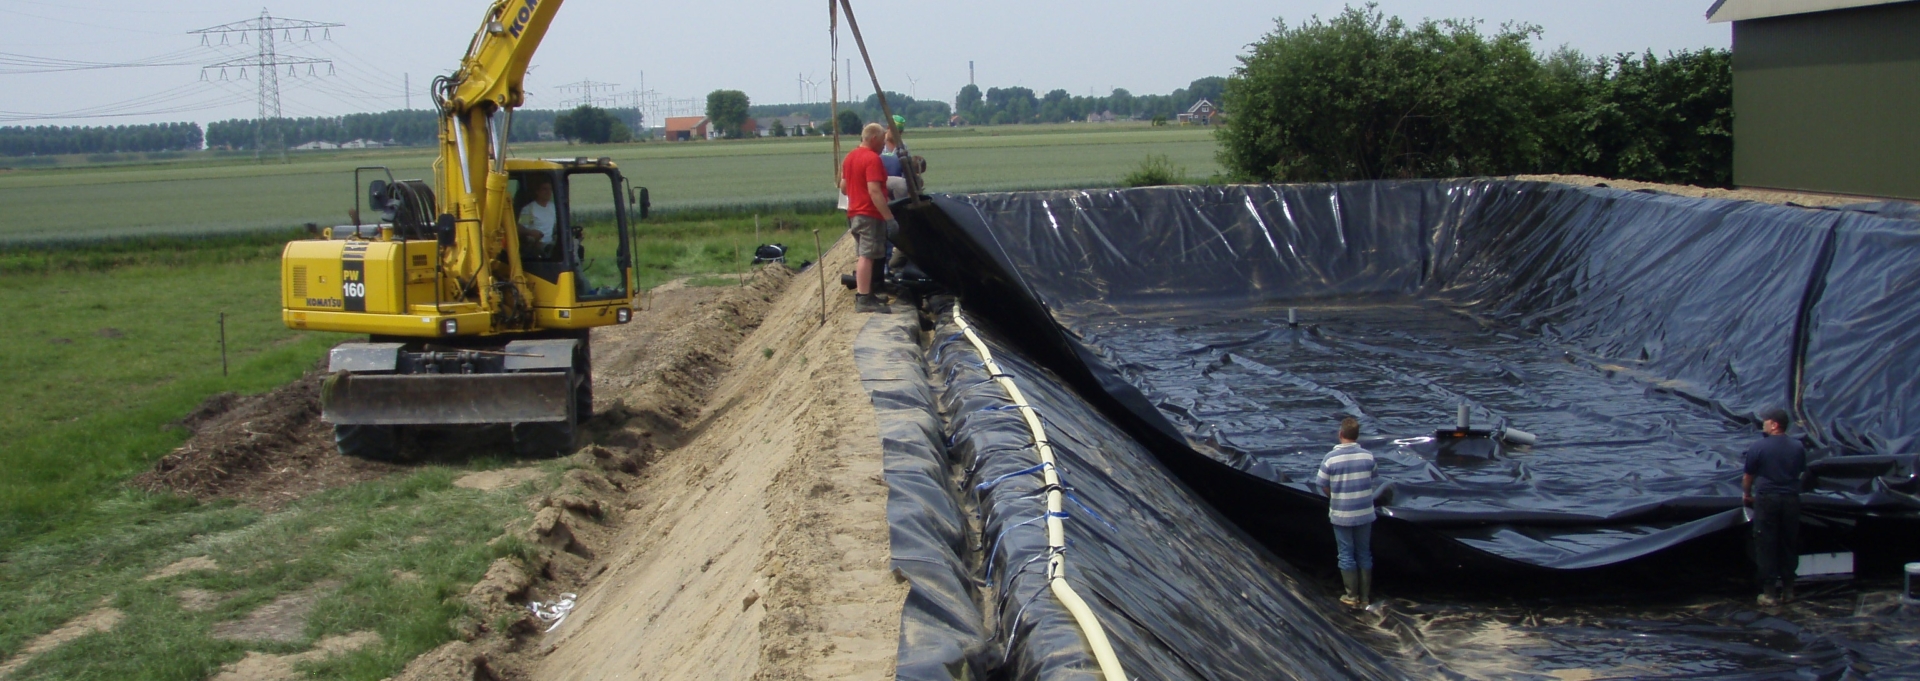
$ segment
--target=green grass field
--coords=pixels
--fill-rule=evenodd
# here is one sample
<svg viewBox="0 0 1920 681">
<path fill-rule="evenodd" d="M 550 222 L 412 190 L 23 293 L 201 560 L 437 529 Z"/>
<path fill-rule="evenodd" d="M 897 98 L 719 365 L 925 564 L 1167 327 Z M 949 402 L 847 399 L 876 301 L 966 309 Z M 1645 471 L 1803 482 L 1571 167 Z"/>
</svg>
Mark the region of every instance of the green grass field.
<svg viewBox="0 0 1920 681">
<path fill-rule="evenodd" d="M 400 178 L 430 177 L 431 150 L 417 149 L 293 153 L 288 163 L 255 164 L 248 158 L 191 158 L 148 164 L 26 169 L 0 173 L 0 241 L 90 238 L 147 234 L 193 234 L 344 222 L 353 200 L 352 171 L 358 165 L 386 165 Z M 1112 186 L 1150 154 L 1163 154 L 1201 179 L 1219 170 L 1211 130 L 1193 128 L 1071 124 L 972 128 L 908 133 L 913 152 L 928 158 L 927 188 L 935 192 L 965 192 L 1021 189 Z M 656 206 L 663 211 L 788 205 L 832 200 L 834 189 L 831 144 L 820 138 L 586 146 L 555 144 L 517 146 L 512 153 L 522 157 L 611 156 L 636 185 L 649 187 Z"/>
<path fill-rule="evenodd" d="M 321 678 L 381 679 L 392 675 L 410 658 L 457 635 L 451 623 L 465 613 L 457 597 L 497 557 L 515 552 L 514 542 L 490 542 L 508 520 L 525 516 L 524 491 L 483 493 L 450 486 L 459 470 L 505 465 L 496 459 L 419 467 L 415 472 L 320 494 L 273 513 L 140 491 L 124 483 L 186 439 L 172 424 L 215 393 L 261 393 L 308 372 L 343 335 L 292 332 L 280 322 L 278 254 L 302 223 L 341 221 L 352 199 L 351 172 L 355 165 L 390 165 L 401 178 L 425 174 L 428 156 L 419 149 L 297 154 L 285 165 L 220 155 L 0 172 L 0 337 L 0 521 L 0 660 L 8 659 L 36 637 L 104 603 L 127 615 L 113 632 L 86 636 L 44 655 L 8 677 L 202 679 L 250 651 L 293 652 L 326 635 L 373 630 L 383 642 L 307 670 Z M 666 210 L 635 227 L 639 285 L 644 289 L 680 276 L 707 287 L 733 285 L 758 242 L 784 242 L 791 265 L 818 258 L 813 231 L 828 246 L 845 231 L 844 215 L 829 210 L 833 187 L 828 143 L 819 139 L 601 146 L 534 145 L 515 150 L 522 157 L 611 156 Z M 1208 131 L 1116 126 L 1014 126 L 913 134 L 914 151 L 929 158 L 928 185 L 935 192 L 1113 185 L 1150 155 L 1164 155 L 1197 177 L 1217 170 Z M 316 584 L 331 584 L 299 644 L 243 644 L 211 638 L 211 625 Z M 176 559 L 210 555 L 226 569 L 149 582 L 140 578 Z M 225 599 L 206 613 L 182 609 L 176 594 L 186 587 L 218 593 Z M 602 229 L 587 249 L 599 275 L 612 273 L 614 244 Z M 226 314 L 229 372 L 221 372 L 220 314 Z"/>
<path fill-rule="evenodd" d="M 293 653 L 319 637 L 358 631 L 377 631 L 382 643 L 315 666 L 316 677 L 377 680 L 391 676 L 411 658 L 456 636 L 452 622 L 468 614 L 457 599 L 493 559 L 515 552 L 515 542 L 492 542 L 509 520 L 526 516 L 524 492 L 482 493 L 450 486 L 459 471 L 518 463 L 492 459 L 422 466 L 413 473 L 323 493 L 275 513 L 144 492 L 123 484 L 186 438 L 172 423 L 217 392 L 262 393 L 299 376 L 345 335 L 292 332 L 281 324 L 277 299 L 280 246 L 299 232 L 247 233 L 198 237 L 154 237 L 74 243 L 52 249 L 0 245 L 0 322 L 10 329 L 0 343 L 0 486 L 0 596 L 0 660 L 8 659 L 36 637 L 104 603 L 127 614 L 112 633 L 88 636 L 50 652 L 8 677 L 15 679 L 114 678 L 203 679 L 252 650 Z M 639 223 L 638 275 L 644 288 L 681 276 L 698 285 L 733 285 L 754 242 L 755 215 L 681 213 Z M 214 639 L 210 628 L 278 598 L 319 584 L 338 585 L 321 598 L 301 644 L 245 644 Z M 787 242 L 793 264 L 817 258 L 810 230 L 819 229 L 826 244 L 844 230 L 844 218 L 833 213 L 760 215 L 761 240 Z M 173 561 L 201 554 L 215 558 L 224 569 L 148 582 L 141 577 Z M 188 587 L 223 595 L 220 605 L 205 613 L 181 609 L 176 593 Z M 220 313 L 226 313 L 230 371 L 222 375 L 218 340 Z M 588 244 L 590 252 L 614 252 L 609 239 Z"/>
</svg>

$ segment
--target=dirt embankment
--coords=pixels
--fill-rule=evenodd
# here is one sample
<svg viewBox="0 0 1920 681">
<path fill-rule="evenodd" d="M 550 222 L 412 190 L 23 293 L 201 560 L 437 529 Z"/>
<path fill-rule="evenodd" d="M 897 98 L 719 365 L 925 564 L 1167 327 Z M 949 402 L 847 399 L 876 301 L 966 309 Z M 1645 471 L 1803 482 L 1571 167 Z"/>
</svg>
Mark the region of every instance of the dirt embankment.
<svg viewBox="0 0 1920 681">
<path fill-rule="evenodd" d="M 466 598 L 477 615 L 462 625 L 467 637 L 416 659 L 399 679 L 710 679 L 891 678 L 906 587 L 890 574 L 884 484 L 877 428 L 852 364 L 851 342 L 865 316 L 852 314 L 849 295 L 832 286 L 828 322 L 821 326 L 819 276 L 810 270 L 792 279 L 769 271 L 744 290 L 721 286 L 703 300 L 660 290 L 648 315 L 664 322 L 604 329 L 595 339 L 596 398 L 604 417 L 596 419 L 594 439 L 560 490 L 532 501 L 536 519 L 512 532 L 540 548 L 532 558 L 499 560 Z M 527 615 L 528 602 L 550 603 L 576 593 L 574 609 L 557 625 Z M 851 268 L 850 250 L 843 245 L 827 254 L 829 273 Z"/>
<path fill-rule="evenodd" d="M 180 493 L 200 500 L 235 499 L 249 505 L 270 510 L 318 491 L 373 479 L 395 472 L 403 467 L 340 456 L 333 444 L 330 426 L 320 419 L 319 388 L 323 374 L 315 370 L 299 380 L 259 395 L 243 396 L 227 392 L 209 399 L 177 424 L 192 433 L 187 442 L 155 463 L 151 469 L 134 478 L 133 485 L 149 491 Z"/>
<path fill-rule="evenodd" d="M 533 678 L 710 679 L 891 678 L 906 587 L 890 574 L 884 483 L 877 427 L 852 363 L 851 343 L 865 317 L 851 313 L 851 298 L 835 284 L 829 291 L 829 317 L 822 327 L 818 273 L 804 271 L 775 299 L 759 329 L 722 358 L 727 370 L 702 411 L 690 421 L 678 448 L 659 453 L 623 501 L 622 528 L 606 555 L 605 572 L 582 592 L 573 618 L 534 647 Z M 824 258 L 829 275 L 852 268 L 851 249 L 843 242 Z M 649 396 L 640 394 L 629 404 L 644 405 Z"/>
</svg>

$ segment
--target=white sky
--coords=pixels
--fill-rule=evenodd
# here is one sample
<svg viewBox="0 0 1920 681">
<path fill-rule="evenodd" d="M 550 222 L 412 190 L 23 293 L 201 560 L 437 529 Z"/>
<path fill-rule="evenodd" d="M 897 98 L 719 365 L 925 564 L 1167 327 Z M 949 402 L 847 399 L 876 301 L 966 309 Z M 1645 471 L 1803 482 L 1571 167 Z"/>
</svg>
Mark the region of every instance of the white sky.
<svg viewBox="0 0 1920 681">
<path fill-rule="evenodd" d="M 1246 45 L 1272 29 L 1278 16 L 1294 24 L 1311 15 L 1333 16 L 1347 3 L 1321 0 L 1215 0 L 1205 3 L 976 0 L 965 2 L 854 2 L 883 84 L 890 90 L 949 101 L 967 79 L 967 61 L 974 60 L 980 87 L 1020 85 L 1042 92 L 1059 87 L 1081 96 L 1123 86 L 1136 94 L 1164 94 L 1199 77 L 1228 74 Z M 26 74 L 0 60 L 0 125 L 101 124 L 246 118 L 256 114 L 253 80 L 202 81 L 199 64 L 252 55 L 254 45 L 203 48 L 188 31 L 259 16 L 258 1 L 133 2 L 122 0 L 0 0 L 8 37 L 0 41 L 0 59 L 16 56 L 113 63 L 155 59 L 183 65 Z M 743 89 L 755 103 L 790 103 L 802 97 L 796 76 L 811 75 L 824 102 L 829 56 L 824 2 L 734 3 L 572 0 L 563 7 L 536 58 L 528 82 L 535 107 L 550 108 L 575 95 L 554 87 L 586 79 L 619 84 L 622 92 L 644 87 L 676 98 L 700 98 L 717 88 Z M 284 115 L 331 115 L 402 107 L 403 74 L 411 74 L 414 108 L 430 107 L 424 94 L 431 76 L 451 71 L 479 22 L 485 0 L 300 0 L 268 4 L 276 17 L 340 23 L 327 41 L 294 41 L 282 53 L 335 60 L 333 78 L 282 78 Z M 1491 25 L 1521 20 L 1544 28 L 1543 49 L 1566 44 L 1590 54 L 1729 47 L 1730 25 L 1705 23 L 1706 0 L 1379 0 L 1381 11 L 1408 19 L 1474 17 Z M 24 119 L 20 114 L 47 115 L 88 109 L 136 116 Z M 843 36 L 841 56 L 855 58 L 856 78 L 866 84 L 851 38 Z"/>
</svg>

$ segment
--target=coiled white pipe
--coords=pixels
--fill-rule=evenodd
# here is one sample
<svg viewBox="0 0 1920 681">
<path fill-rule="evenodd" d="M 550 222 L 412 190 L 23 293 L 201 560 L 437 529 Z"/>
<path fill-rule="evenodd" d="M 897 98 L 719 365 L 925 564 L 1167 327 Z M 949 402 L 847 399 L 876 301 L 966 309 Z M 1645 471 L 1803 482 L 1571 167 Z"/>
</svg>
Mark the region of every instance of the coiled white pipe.
<svg viewBox="0 0 1920 681">
<path fill-rule="evenodd" d="M 1065 534 L 1062 519 L 1063 497 L 1051 447 L 1045 435 L 1043 423 L 1009 375 L 1005 374 L 993 359 L 990 351 L 962 316 L 958 302 L 953 307 L 953 320 L 978 353 L 989 376 L 1001 385 L 1019 410 L 1031 432 L 1042 463 L 1042 474 L 1048 492 L 1046 496 L 1046 524 L 1050 557 L 1047 568 L 1047 578 L 1053 594 L 1070 613 L 1086 637 L 1088 645 L 1106 681 L 1129 681 L 1099 621 L 1089 606 L 1072 588 L 1065 577 Z"/>
</svg>

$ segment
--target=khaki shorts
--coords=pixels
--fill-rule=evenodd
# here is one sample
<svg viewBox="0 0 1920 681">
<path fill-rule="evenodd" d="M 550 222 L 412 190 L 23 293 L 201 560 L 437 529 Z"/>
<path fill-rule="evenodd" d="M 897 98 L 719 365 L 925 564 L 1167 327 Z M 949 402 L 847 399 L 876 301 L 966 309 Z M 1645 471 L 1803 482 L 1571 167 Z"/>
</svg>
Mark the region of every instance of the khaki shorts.
<svg viewBox="0 0 1920 681">
<path fill-rule="evenodd" d="M 885 222 L 879 218 L 867 216 L 852 216 L 850 230 L 856 241 L 856 254 L 860 257 L 879 259 L 885 257 L 886 231 Z"/>
</svg>

